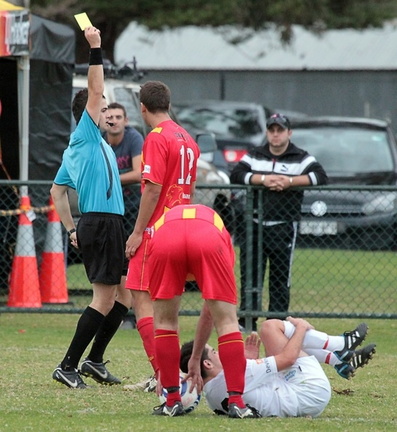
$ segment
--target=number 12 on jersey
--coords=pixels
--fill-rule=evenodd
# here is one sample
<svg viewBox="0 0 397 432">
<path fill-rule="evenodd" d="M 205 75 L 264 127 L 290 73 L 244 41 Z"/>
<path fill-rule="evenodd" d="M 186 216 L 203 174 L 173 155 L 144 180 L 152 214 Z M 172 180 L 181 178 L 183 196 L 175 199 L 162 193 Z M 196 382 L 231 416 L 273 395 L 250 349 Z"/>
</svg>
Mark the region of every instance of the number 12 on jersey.
<svg viewBox="0 0 397 432">
<path fill-rule="evenodd" d="M 178 184 L 191 184 L 191 177 L 192 179 L 191 170 L 193 169 L 195 156 L 193 151 L 190 147 L 186 148 L 183 144 L 180 149 L 180 155 L 181 159 L 180 164 L 180 176 L 178 179 Z M 187 169 L 185 168 L 187 164 Z"/>
</svg>

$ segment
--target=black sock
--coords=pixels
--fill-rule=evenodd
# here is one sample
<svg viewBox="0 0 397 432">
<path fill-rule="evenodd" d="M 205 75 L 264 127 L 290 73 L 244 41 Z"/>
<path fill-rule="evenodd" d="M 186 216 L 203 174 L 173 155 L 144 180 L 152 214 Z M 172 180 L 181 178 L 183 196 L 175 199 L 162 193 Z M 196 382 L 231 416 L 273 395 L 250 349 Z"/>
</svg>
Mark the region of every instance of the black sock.
<svg viewBox="0 0 397 432">
<path fill-rule="evenodd" d="M 105 317 L 98 311 L 88 306 L 84 311 L 78 321 L 75 333 L 68 350 L 61 364 L 62 370 L 70 370 L 77 369 L 78 363 L 87 347 L 93 339 Z"/>
<path fill-rule="evenodd" d="M 104 319 L 100 327 L 97 332 L 90 352 L 87 357 L 92 361 L 98 363 L 103 362 L 103 356 L 106 349 L 108 345 L 124 319 L 128 312 L 128 308 L 119 302 L 115 301 L 114 305 L 112 309 Z"/>
</svg>

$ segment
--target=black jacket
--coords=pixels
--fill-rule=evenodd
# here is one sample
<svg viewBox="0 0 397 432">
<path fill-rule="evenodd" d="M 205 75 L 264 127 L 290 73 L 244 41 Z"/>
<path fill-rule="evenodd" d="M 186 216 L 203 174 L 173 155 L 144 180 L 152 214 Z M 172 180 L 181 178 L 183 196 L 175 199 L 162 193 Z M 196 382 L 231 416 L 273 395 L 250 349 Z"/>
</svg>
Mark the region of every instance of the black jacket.
<svg viewBox="0 0 397 432">
<path fill-rule="evenodd" d="M 257 147 L 248 152 L 234 168 L 230 177 L 232 184 L 250 184 L 250 180 L 253 174 L 277 174 L 291 176 L 308 175 L 311 181 L 312 185 L 323 185 L 328 182 L 328 178 L 321 164 L 312 156 L 304 150 L 299 148 L 290 142 L 285 152 L 280 155 L 274 155 L 270 152 L 268 142 L 263 146 Z M 263 188 L 263 199 L 262 203 L 265 221 L 299 221 L 301 217 L 300 213 L 303 196 L 303 190 L 300 190 L 292 188 L 282 192 L 271 191 L 267 188 Z M 255 194 L 254 209 L 258 209 L 258 192 L 256 189 Z"/>
</svg>

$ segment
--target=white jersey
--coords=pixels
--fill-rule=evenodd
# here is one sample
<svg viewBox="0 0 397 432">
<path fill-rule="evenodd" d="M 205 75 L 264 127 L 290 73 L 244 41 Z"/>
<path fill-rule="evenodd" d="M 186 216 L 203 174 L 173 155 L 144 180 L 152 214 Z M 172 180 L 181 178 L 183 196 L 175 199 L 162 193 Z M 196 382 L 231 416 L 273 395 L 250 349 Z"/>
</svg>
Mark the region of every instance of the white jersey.
<svg viewBox="0 0 397 432">
<path fill-rule="evenodd" d="M 280 372 L 277 369 L 275 358 L 272 356 L 254 360 L 247 360 L 247 364 L 245 376 L 245 390 L 243 396 L 244 401 L 258 410 L 263 417 L 277 416 L 275 417 L 319 416 L 327 405 L 331 397 L 331 386 L 319 362 L 313 356 L 299 357 L 293 366 Z M 223 370 L 216 377 L 205 384 L 203 391 L 209 406 L 213 411 L 227 414 L 228 396 L 224 374 Z"/>
</svg>

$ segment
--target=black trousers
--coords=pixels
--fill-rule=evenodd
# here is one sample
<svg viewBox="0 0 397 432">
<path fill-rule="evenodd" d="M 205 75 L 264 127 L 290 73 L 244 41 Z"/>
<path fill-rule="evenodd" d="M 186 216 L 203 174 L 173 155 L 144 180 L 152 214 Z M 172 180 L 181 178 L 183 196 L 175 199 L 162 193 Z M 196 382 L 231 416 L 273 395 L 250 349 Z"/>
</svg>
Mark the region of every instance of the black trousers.
<svg viewBox="0 0 397 432">
<path fill-rule="evenodd" d="M 252 250 L 249 250 L 245 235 L 240 237 L 241 302 L 240 307 L 241 310 L 246 310 L 246 303 L 248 282 L 247 277 L 247 266 L 250 266 L 252 271 L 252 286 L 254 291 L 252 295 L 252 302 L 253 310 L 262 310 L 262 293 L 265 273 L 267 264 L 269 265 L 269 299 L 268 312 L 278 312 L 281 318 L 287 316 L 290 299 L 291 274 L 293 255 L 296 240 L 297 228 L 297 223 L 293 222 L 283 223 L 270 226 L 263 226 L 263 239 L 258 239 L 258 224 L 253 222 L 253 244 Z M 260 262 L 262 262 L 262 270 L 258 271 Z"/>
</svg>

